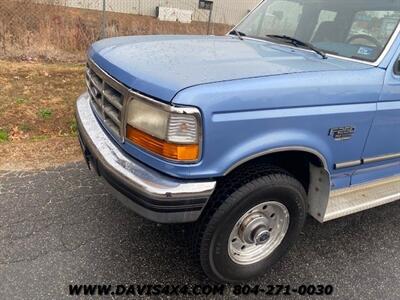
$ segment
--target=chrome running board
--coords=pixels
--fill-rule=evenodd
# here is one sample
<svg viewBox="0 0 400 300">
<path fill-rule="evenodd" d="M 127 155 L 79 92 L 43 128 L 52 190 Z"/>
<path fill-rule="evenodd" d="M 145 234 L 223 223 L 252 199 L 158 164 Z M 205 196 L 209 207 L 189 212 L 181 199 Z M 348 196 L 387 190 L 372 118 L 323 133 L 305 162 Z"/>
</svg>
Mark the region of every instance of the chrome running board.
<svg viewBox="0 0 400 300">
<path fill-rule="evenodd" d="M 334 191 L 330 192 L 329 200 L 324 210 L 323 205 L 316 207 L 312 207 L 315 209 L 310 209 L 310 214 L 320 222 L 325 222 L 352 214 L 389 203 L 400 199 L 400 176 L 396 176 L 372 182 Z"/>
</svg>

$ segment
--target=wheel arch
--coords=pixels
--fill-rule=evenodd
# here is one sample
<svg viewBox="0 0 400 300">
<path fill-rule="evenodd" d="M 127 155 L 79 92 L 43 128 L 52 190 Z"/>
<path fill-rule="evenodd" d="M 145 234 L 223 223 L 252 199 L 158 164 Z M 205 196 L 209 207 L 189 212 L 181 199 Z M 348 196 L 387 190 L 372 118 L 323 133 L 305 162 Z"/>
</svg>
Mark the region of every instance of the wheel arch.
<svg viewBox="0 0 400 300">
<path fill-rule="evenodd" d="M 324 155 L 315 149 L 303 146 L 290 146 L 288 147 L 280 147 L 272 149 L 267 150 L 253 154 L 242 159 L 235 163 L 231 166 L 225 171 L 224 176 L 228 175 L 230 173 L 236 169 L 242 167 L 246 164 L 256 160 L 262 158 L 270 157 L 274 155 L 293 153 L 301 153 L 309 155 L 317 160 L 315 161 L 319 161 L 320 166 L 323 167 L 329 174 L 329 169 L 328 165 L 327 160 Z"/>
<path fill-rule="evenodd" d="M 329 169 L 327 161 L 324 156 L 318 151 L 314 149 L 301 146 L 296 146 L 292 147 L 276 148 L 247 157 L 231 167 L 226 174 L 228 176 L 235 173 L 235 171 L 239 171 L 243 168 L 251 168 L 252 165 L 264 162 L 268 162 L 284 169 L 294 176 L 303 186 L 307 193 L 308 198 L 307 201 L 308 212 L 315 217 L 317 216 L 316 210 L 320 211 L 322 207 L 326 207 L 328 202 L 331 188 L 331 181 Z"/>
</svg>

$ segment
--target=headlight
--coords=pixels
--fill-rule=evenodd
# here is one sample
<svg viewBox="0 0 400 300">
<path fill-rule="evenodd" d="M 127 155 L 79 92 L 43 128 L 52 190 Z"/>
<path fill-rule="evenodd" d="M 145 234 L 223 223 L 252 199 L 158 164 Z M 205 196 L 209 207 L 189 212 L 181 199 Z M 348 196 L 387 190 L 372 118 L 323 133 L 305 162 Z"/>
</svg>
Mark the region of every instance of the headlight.
<svg viewBox="0 0 400 300">
<path fill-rule="evenodd" d="M 186 162 L 198 161 L 200 154 L 200 123 L 198 111 L 194 108 L 174 108 L 167 105 L 153 103 L 134 98 L 130 102 L 128 106 L 126 138 L 133 143 L 145 149 L 169 159 Z"/>
</svg>

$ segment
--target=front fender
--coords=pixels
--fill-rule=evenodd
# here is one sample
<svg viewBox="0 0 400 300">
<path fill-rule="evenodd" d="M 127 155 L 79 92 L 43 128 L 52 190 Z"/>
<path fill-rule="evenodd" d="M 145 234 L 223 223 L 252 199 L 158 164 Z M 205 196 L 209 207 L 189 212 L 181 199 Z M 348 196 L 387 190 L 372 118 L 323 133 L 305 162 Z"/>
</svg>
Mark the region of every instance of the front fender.
<svg viewBox="0 0 400 300">
<path fill-rule="evenodd" d="M 332 155 L 331 151 L 326 141 L 322 140 L 316 135 L 309 131 L 293 130 L 279 130 L 262 134 L 255 139 L 249 140 L 244 143 L 239 145 L 235 148 L 231 148 L 224 158 L 225 162 L 224 176 L 225 175 L 246 162 L 259 157 L 274 153 L 293 151 L 305 152 L 317 156 L 321 161 L 325 169 L 329 172 L 329 166 L 331 165 Z"/>
<path fill-rule="evenodd" d="M 354 170 L 350 168 L 345 170 L 336 170 L 333 165 L 360 159 L 374 116 L 383 81 L 384 72 L 375 67 L 363 70 L 352 70 L 329 72 L 312 72 L 225 82 L 195 86 L 179 92 L 171 103 L 175 105 L 188 105 L 198 107 L 202 113 L 204 129 L 204 155 L 198 168 L 190 168 L 190 174 L 217 177 L 222 176 L 240 164 L 255 157 L 273 152 L 285 150 L 304 150 L 315 154 L 325 161 L 327 171 L 333 176 L 348 178 Z M 345 141 L 335 140 L 330 134 L 330 129 L 352 126 L 356 130 L 351 138 Z"/>
</svg>

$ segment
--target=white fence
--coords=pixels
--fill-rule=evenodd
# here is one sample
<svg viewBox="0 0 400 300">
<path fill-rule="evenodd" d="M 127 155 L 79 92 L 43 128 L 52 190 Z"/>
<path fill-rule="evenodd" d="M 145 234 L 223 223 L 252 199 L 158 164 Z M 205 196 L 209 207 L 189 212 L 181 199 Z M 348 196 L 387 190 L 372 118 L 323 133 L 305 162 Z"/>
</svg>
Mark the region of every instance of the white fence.
<svg viewBox="0 0 400 300">
<path fill-rule="evenodd" d="M 193 11 L 193 21 L 208 21 L 209 16 L 209 12 L 205 10 L 199 9 L 199 0 L 105 0 L 106 11 L 152 16 L 156 16 L 156 7 L 167 7 L 176 8 Z M 254 7 L 261 1 L 259 0 L 214 0 L 214 5 L 212 17 L 212 23 L 235 24 L 239 21 Z M 64 5 L 71 7 L 88 9 L 103 10 L 103 0 L 64 0 L 59 2 L 59 3 L 63 2 Z"/>
</svg>

